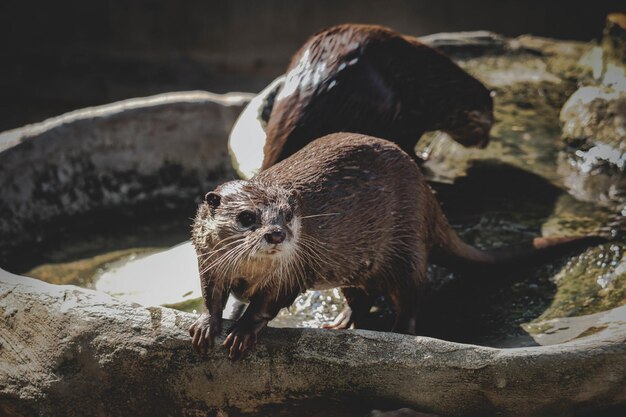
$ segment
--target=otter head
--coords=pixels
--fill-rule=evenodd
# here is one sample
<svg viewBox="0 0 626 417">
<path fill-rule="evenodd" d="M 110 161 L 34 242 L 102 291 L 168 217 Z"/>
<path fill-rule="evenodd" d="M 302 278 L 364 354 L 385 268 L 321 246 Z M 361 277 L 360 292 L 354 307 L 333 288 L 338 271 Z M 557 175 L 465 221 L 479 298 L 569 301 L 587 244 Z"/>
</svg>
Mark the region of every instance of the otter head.
<svg viewBox="0 0 626 417">
<path fill-rule="evenodd" d="M 485 148 L 489 142 L 489 133 L 494 122 L 493 113 L 493 94 L 480 84 L 478 89 L 474 90 L 471 97 L 458 97 L 458 101 L 466 104 L 450 115 L 443 129 L 447 133 L 457 142 L 466 147 L 472 147 Z"/>
<path fill-rule="evenodd" d="M 225 275 L 258 276 L 268 269 L 278 269 L 294 263 L 300 229 L 298 194 L 294 191 L 250 181 L 231 181 L 206 194 L 203 213 L 205 213 L 199 225 L 205 230 L 201 252 L 206 252 L 210 258 L 216 273 Z"/>
</svg>

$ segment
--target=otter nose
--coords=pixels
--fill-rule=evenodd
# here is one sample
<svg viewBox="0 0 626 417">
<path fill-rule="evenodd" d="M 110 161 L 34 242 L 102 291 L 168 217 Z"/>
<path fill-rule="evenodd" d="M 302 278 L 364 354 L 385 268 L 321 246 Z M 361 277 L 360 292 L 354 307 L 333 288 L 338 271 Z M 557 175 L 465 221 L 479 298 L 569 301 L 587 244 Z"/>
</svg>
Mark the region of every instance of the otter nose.
<svg viewBox="0 0 626 417">
<path fill-rule="evenodd" d="M 267 242 L 273 244 L 278 244 L 284 241 L 285 237 L 285 233 L 282 231 L 273 231 L 265 234 L 264 237 Z"/>
</svg>

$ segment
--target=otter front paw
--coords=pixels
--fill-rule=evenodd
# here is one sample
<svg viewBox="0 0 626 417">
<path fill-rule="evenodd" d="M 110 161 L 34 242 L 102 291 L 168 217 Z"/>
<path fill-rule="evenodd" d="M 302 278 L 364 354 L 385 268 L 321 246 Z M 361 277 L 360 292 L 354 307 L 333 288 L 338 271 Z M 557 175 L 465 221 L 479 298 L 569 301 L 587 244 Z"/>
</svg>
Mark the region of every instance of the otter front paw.
<svg viewBox="0 0 626 417">
<path fill-rule="evenodd" d="M 189 333 L 192 338 L 192 347 L 195 352 L 202 356 L 206 355 L 208 348 L 212 348 L 214 345 L 214 340 L 217 334 L 221 332 L 221 319 L 216 317 L 211 316 L 204 312 L 189 328 Z"/>
<path fill-rule="evenodd" d="M 244 356 L 247 352 L 252 350 L 256 346 L 257 337 L 260 332 L 265 326 L 267 322 L 255 323 L 237 322 L 231 329 L 222 346 L 229 351 L 228 359 L 236 360 Z"/>
<path fill-rule="evenodd" d="M 345 307 L 343 311 L 336 317 L 332 323 L 327 323 L 322 325 L 322 328 L 327 329 L 348 329 L 352 326 L 353 322 L 353 310 L 349 307 Z"/>
</svg>

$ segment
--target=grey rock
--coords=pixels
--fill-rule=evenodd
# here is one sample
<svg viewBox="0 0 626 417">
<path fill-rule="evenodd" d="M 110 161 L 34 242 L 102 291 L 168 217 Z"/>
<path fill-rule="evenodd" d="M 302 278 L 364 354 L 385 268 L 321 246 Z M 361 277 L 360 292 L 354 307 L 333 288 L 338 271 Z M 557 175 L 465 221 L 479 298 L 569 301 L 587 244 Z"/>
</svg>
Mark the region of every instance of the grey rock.
<svg viewBox="0 0 626 417">
<path fill-rule="evenodd" d="M 561 110 L 560 119 L 563 124 L 562 131 L 563 138 L 570 143 L 586 139 L 596 144 L 605 144 L 615 148 L 615 160 L 607 160 L 612 164 L 623 170 L 625 156 L 620 154 L 619 145 L 626 140 L 626 92 L 607 87 L 595 86 L 587 86 L 579 89 L 570 97 Z"/>
<path fill-rule="evenodd" d="M 240 362 L 230 363 L 222 349 L 216 348 L 203 360 L 192 353 L 187 328 L 194 319 L 194 315 L 159 307 L 147 307 L 122 302 L 101 293 L 72 286 L 57 286 L 0 271 L 0 410 L 4 415 L 79 416 L 87 415 L 128 416 L 257 415 L 262 407 L 307 398 L 312 399 L 332 396 L 347 401 L 390 402 L 442 415 L 568 416 L 626 404 L 626 307 L 616 308 L 614 320 L 596 334 L 563 344 L 533 348 L 499 349 L 453 343 L 431 338 L 364 331 L 329 331 L 314 329 L 266 329 L 254 354 Z"/>
<path fill-rule="evenodd" d="M 122 205 L 128 206 L 159 197 L 163 200 L 193 201 L 200 190 L 205 190 L 217 180 L 233 173 L 228 157 L 225 138 L 239 112 L 250 99 L 250 95 L 238 94 L 219 95 L 199 92 L 170 93 L 146 98 L 132 99 L 107 105 L 79 110 L 40 123 L 9 131 L 0 134 L 0 187 L 4 196 L 0 201 L 0 233 L 3 237 L 2 244 L 21 242 L 29 229 L 37 229 L 42 222 L 49 222 L 59 217 L 84 213 L 97 208 L 101 210 Z"/>
<path fill-rule="evenodd" d="M 605 86 L 587 86 L 579 89 L 570 97 L 561 110 L 560 117 L 562 125 L 562 138 L 571 146 L 568 151 L 559 153 L 558 171 L 571 193 L 581 200 L 596 201 L 610 205 L 626 202 L 626 87 L 623 91 Z"/>
<path fill-rule="evenodd" d="M 623 204 L 626 200 L 626 62 L 624 58 L 626 54 L 626 15 L 618 13 L 608 16 L 601 47 L 594 48 L 588 56 L 588 64 L 593 68 L 594 80 L 585 80 L 585 85 L 572 94 L 563 107 L 560 114 L 560 120 L 562 124 L 562 138 L 570 147 L 559 156 L 559 173 L 565 178 L 565 184 L 576 197 L 584 200 Z"/>
</svg>

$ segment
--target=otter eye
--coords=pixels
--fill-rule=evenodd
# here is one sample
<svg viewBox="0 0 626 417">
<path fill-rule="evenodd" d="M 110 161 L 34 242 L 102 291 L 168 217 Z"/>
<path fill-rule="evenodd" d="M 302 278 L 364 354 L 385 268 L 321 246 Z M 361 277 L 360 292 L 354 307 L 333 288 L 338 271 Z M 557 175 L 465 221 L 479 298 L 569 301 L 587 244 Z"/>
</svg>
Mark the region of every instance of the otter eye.
<svg viewBox="0 0 626 417">
<path fill-rule="evenodd" d="M 292 220 L 293 216 L 293 215 L 291 211 L 287 211 L 289 212 L 286 212 L 284 218 L 285 216 L 285 221 L 288 223 Z"/>
<path fill-rule="evenodd" d="M 256 216 L 254 212 L 247 210 L 238 214 L 237 219 L 240 224 L 245 228 L 248 228 L 252 226 L 256 223 Z"/>
</svg>

